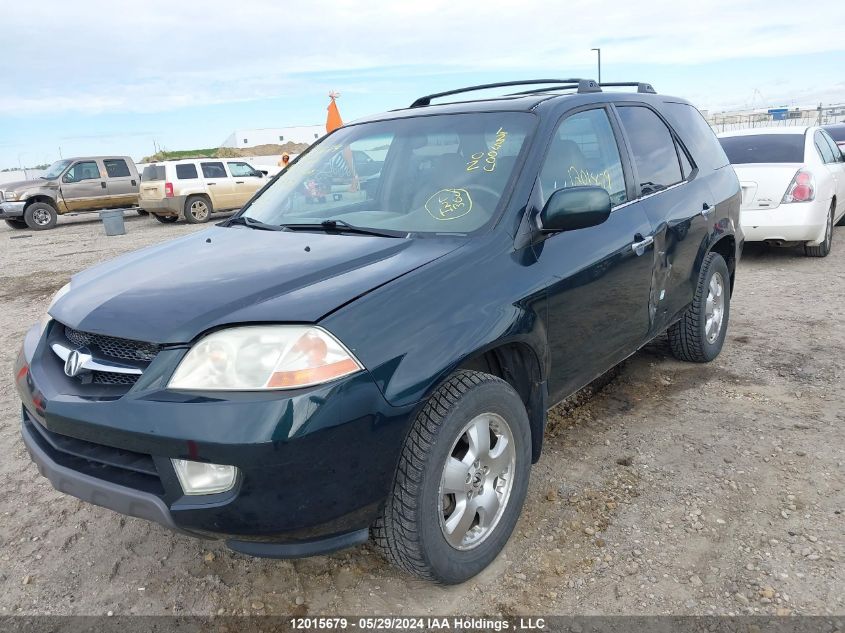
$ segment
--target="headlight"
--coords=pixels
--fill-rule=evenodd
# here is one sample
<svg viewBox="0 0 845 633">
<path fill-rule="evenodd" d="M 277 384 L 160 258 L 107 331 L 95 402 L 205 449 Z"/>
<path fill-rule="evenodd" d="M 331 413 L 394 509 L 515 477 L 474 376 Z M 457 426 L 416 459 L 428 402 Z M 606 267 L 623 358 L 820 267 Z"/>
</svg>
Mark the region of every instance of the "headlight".
<svg viewBox="0 0 845 633">
<path fill-rule="evenodd" d="M 13 201 L 17 200 L 18 195 L 16 192 L 12 191 L 6 191 L 2 192 L 2 197 L 0 197 L 0 199 L 4 199 L 6 201 Z"/>
<path fill-rule="evenodd" d="M 167 386 L 172 389 L 223 390 L 243 391 L 300 388 L 328 382 L 362 370 L 362 366 L 346 348 L 330 334 L 321 328 L 312 326 L 281 325 L 277 326 L 244 326 L 218 331 L 203 338 L 192 348 L 180 363 Z"/>
<path fill-rule="evenodd" d="M 40 322 L 42 335 L 51 319 L 49 312 L 59 300 L 70 290 L 71 284 L 67 283 L 55 293 L 47 309 Z"/>
</svg>

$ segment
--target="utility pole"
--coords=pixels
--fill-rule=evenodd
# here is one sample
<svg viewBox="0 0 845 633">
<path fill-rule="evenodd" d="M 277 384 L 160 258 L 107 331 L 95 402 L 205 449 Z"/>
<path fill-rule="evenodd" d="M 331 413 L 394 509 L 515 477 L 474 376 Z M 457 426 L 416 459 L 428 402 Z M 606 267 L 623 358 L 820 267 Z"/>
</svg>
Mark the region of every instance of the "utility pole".
<svg viewBox="0 0 845 633">
<path fill-rule="evenodd" d="M 601 49 L 599 48 L 592 48 L 591 51 L 595 51 L 597 52 L 598 64 L 598 83 L 601 84 Z"/>
</svg>

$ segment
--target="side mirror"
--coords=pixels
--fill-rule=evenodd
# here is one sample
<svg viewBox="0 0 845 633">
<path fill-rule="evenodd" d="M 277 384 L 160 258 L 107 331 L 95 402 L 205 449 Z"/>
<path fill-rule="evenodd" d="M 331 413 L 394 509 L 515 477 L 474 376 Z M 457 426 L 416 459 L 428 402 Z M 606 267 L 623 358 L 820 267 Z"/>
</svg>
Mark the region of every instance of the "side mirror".
<svg viewBox="0 0 845 633">
<path fill-rule="evenodd" d="M 589 186 L 580 186 L 557 190 L 550 196 L 540 214 L 541 229 L 546 232 L 568 231 L 596 226 L 606 221 L 611 211 L 611 201 L 608 192 L 601 187 Z"/>
</svg>

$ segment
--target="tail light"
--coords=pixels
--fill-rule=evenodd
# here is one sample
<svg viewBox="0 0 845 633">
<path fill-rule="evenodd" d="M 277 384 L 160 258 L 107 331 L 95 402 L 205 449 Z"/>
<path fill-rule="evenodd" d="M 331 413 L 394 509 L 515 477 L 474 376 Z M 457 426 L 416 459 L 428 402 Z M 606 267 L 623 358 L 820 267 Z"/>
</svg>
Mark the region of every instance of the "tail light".
<svg viewBox="0 0 845 633">
<path fill-rule="evenodd" d="M 166 182 L 164 186 L 165 196 L 168 198 L 173 198 L 174 196 L 174 191 L 173 184 L 169 182 Z"/>
<path fill-rule="evenodd" d="M 793 178 L 782 200 L 783 203 L 800 202 L 813 201 L 815 194 L 815 184 L 814 179 L 811 173 L 802 169 L 797 172 Z"/>
</svg>

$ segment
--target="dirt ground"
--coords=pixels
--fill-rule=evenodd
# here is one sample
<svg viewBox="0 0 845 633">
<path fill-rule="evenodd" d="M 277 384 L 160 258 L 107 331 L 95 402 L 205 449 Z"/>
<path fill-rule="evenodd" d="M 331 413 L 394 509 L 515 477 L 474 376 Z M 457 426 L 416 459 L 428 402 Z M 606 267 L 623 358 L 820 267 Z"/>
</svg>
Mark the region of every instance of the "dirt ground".
<svg viewBox="0 0 845 633">
<path fill-rule="evenodd" d="M 597 394 L 584 393 L 552 413 L 543 459 L 535 466 L 523 517 L 503 554 L 479 578 L 449 589 L 424 583 L 392 569 L 368 545 L 333 555 L 295 561 L 258 560 L 230 552 L 221 544 L 190 539 L 137 519 L 123 517 L 56 492 L 31 463 L 19 435 L 19 404 L 10 374 L 24 331 L 41 316 L 52 294 L 77 271 L 118 254 L 203 227 L 159 224 L 149 218 L 127 216 L 127 236 L 106 237 L 94 217 L 61 219 L 58 229 L 37 234 L 0 227 L 0 544 L 0 614 L 489 614 L 845 614 L 845 326 L 845 228 L 836 229 L 832 255 L 825 259 L 808 259 L 798 251 L 748 247 L 739 267 L 727 342 L 720 358 L 706 366 L 673 361 L 662 337 L 623 364 Z"/>
</svg>

